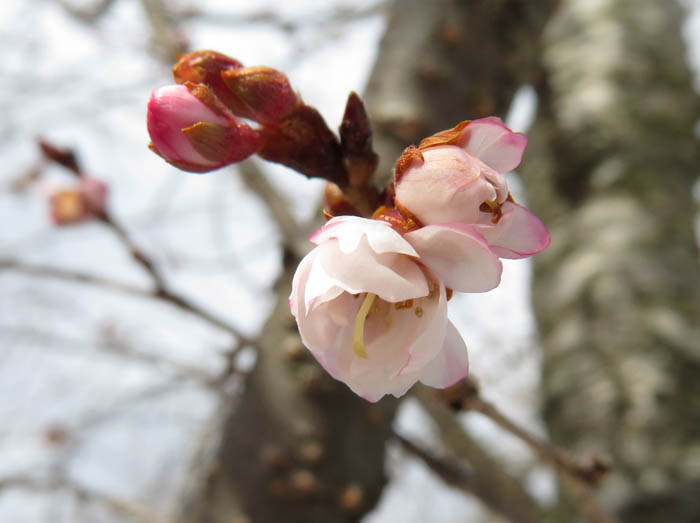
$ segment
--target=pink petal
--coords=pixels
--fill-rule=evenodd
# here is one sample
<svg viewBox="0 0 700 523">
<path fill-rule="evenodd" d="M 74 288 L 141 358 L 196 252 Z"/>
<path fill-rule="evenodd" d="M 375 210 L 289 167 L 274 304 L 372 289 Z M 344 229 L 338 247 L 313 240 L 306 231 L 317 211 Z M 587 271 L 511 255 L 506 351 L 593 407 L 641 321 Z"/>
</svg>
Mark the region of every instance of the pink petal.
<svg viewBox="0 0 700 523">
<path fill-rule="evenodd" d="M 406 234 L 406 238 L 419 253 L 421 262 L 437 273 L 443 280 L 446 286 L 460 292 L 486 292 L 496 287 L 500 282 L 502 265 L 498 257 L 490 248 L 486 240 L 475 226 L 462 223 L 447 223 L 426 226 Z"/>
<path fill-rule="evenodd" d="M 417 256 L 416 252 L 408 242 L 386 222 L 378 220 L 374 220 L 353 216 L 340 216 L 332 219 L 310 237 L 310 241 L 318 245 L 330 239 L 338 239 L 339 249 L 344 253 L 350 253 L 356 250 L 362 238 L 366 237 L 372 250 L 379 254 L 392 252 L 405 254 L 411 256 Z"/>
<path fill-rule="evenodd" d="M 501 257 L 515 259 L 530 256 L 544 250 L 550 243 L 550 236 L 547 228 L 540 219 L 523 206 L 508 201 L 502 207 L 503 215 L 496 225 L 484 224 L 476 226 L 486 239 L 492 251 Z"/>
<path fill-rule="evenodd" d="M 527 144 L 527 137 L 521 133 L 514 133 L 504 125 L 501 119 L 497 117 L 489 117 L 473 121 L 466 126 L 463 131 L 463 137 L 460 141 L 465 150 L 478 158 L 487 165 L 501 174 L 515 169 L 519 164 Z"/>
<path fill-rule="evenodd" d="M 411 308 L 396 309 L 393 303 L 379 302 L 379 309 L 368 316 L 365 333 L 365 341 L 368 358 L 360 358 L 351 350 L 353 323 L 338 327 L 334 340 L 325 350 L 312 350 L 313 354 L 325 369 L 335 378 L 345 383 L 356 393 L 369 401 L 376 401 L 385 394 L 402 395 L 420 378 L 420 373 L 424 365 L 433 360 L 442 347 L 435 341 L 443 339 L 447 322 L 444 286 L 439 295 L 417 299 Z M 311 315 L 325 314 L 333 307 L 335 300 L 316 309 Z M 353 299 L 358 309 L 361 299 Z M 423 311 L 421 315 L 415 314 L 418 307 Z M 345 294 L 339 299 L 349 296 Z"/>
<path fill-rule="evenodd" d="M 421 382 L 429 386 L 437 388 L 444 388 L 452 385 L 465 377 L 468 373 L 469 367 L 467 347 L 460 334 L 452 323 L 448 321 L 446 332 L 445 340 L 440 352 L 424 369 L 420 379 Z"/>
<path fill-rule="evenodd" d="M 189 127 L 199 122 L 210 122 L 225 125 L 229 124 L 228 120 L 217 114 L 189 92 L 188 88 L 183 85 L 170 85 L 154 90 L 148 104 L 147 126 L 151 139 L 156 150 L 170 162 L 180 162 L 202 166 L 216 166 L 217 162 L 209 160 L 197 152 L 187 137 L 181 130 Z"/>
<path fill-rule="evenodd" d="M 449 145 L 427 149 L 423 154 L 425 161 L 422 165 L 408 169 L 396 186 L 396 201 L 411 212 L 424 224 L 462 221 L 472 223 L 479 217 L 479 207 L 485 200 L 497 200 L 501 194 L 507 194 L 507 187 L 503 178 L 483 163 L 460 148 Z M 495 187 L 492 181 L 499 184 Z"/>
<path fill-rule="evenodd" d="M 440 283 L 438 291 L 432 299 L 421 299 L 416 305 L 422 307 L 426 313 L 418 319 L 414 318 L 408 319 L 420 325 L 420 329 L 407 344 L 408 348 L 408 357 L 398 371 L 398 375 L 416 375 L 417 380 L 424 367 L 437 356 L 442 346 L 441 340 L 445 337 L 445 330 L 448 322 L 447 315 L 447 302 L 444 284 Z"/>
</svg>

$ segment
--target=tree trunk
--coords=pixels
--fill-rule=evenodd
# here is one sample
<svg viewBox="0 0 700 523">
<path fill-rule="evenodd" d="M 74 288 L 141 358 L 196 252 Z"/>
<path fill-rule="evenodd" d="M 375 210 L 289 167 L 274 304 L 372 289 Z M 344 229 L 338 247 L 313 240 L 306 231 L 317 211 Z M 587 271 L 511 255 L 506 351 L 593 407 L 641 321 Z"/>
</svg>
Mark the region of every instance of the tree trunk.
<svg viewBox="0 0 700 523">
<path fill-rule="evenodd" d="M 602 498 L 608 508 L 620 511 L 628 521 L 700 521 L 697 486 L 700 475 L 700 285 L 697 245 L 692 224 L 695 211 L 691 191 L 698 173 L 698 146 L 692 130 L 699 112 L 680 35 L 683 12 L 675 2 L 600 0 L 573 0 L 565 3 L 548 29 L 543 58 L 543 74 L 538 86 L 540 99 L 539 114 L 521 170 L 529 185 L 531 206 L 551 229 L 552 247 L 536 257 L 534 301 L 545 353 L 544 368 L 545 414 L 554 441 L 576 451 L 601 451 L 612 458 L 613 474 L 603 485 Z"/>
<path fill-rule="evenodd" d="M 421 0 L 396 0 L 394 4 L 374 70 L 367 87 L 365 98 L 369 108 L 376 136 L 375 145 L 380 155 L 380 179 L 382 183 L 389 179 L 394 161 L 405 147 L 435 132 L 449 128 L 466 119 L 473 119 L 496 114 L 505 116 L 517 88 L 531 81 L 534 68 L 538 61 L 540 35 L 557 0 L 528 1 L 524 0 L 437 0 L 428 2 Z"/>
</svg>

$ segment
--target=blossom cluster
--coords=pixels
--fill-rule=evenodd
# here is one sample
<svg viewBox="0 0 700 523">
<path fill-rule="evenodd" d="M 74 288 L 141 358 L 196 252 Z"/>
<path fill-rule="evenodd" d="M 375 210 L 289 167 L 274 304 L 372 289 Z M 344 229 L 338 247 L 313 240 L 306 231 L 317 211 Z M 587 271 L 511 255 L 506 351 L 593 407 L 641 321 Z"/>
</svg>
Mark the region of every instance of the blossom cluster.
<svg viewBox="0 0 700 523">
<path fill-rule="evenodd" d="M 335 216 L 310 238 L 317 245 L 301 262 L 294 278 L 290 302 L 303 341 L 324 368 L 365 399 L 375 402 L 387 393 L 399 397 L 418 381 L 437 388 L 447 387 L 466 376 L 469 367 L 466 344 L 447 317 L 447 302 L 452 292 L 486 292 L 500 284 L 502 265 L 500 258 L 523 258 L 534 254 L 549 246 L 549 232 L 539 219 L 512 199 L 503 174 L 518 166 L 528 140 L 523 134 L 511 132 L 497 117 L 490 117 L 458 125 L 405 150 L 394 166 L 395 206 L 380 208 L 371 219 L 354 216 Z"/>
<path fill-rule="evenodd" d="M 198 51 L 182 55 L 172 70 L 176 84 L 155 89 L 148 104 L 147 126 L 151 139 L 151 149 L 170 163 L 183 170 L 200 173 L 214 170 L 227 165 L 239 162 L 260 151 L 264 144 L 265 127 L 278 125 L 299 107 L 301 102 L 283 73 L 268 67 L 245 67 L 235 59 L 214 51 Z M 256 122 L 260 127 L 253 128 L 248 122 Z"/>
<path fill-rule="evenodd" d="M 303 174 L 328 179 L 327 202 L 333 217 L 310 238 L 317 245 L 301 262 L 294 277 L 290 303 L 302 340 L 318 361 L 334 377 L 371 402 L 389 393 L 399 397 L 418 381 L 440 388 L 449 386 L 468 374 L 467 346 L 447 317 L 447 303 L 453 292 L 486 292 L 499 285 L 502 269 L 501 258 L 523 258 L 539 252 L 549 244 L 549 233 L 540 220 L 512 199 L 503 174 L 519 166 L 527 141 L 523 134 L 511 132 L 497 117 L 466 121 L 406 149 L 394 165 L 394 178 L 381 200 L 371 181 L 378 161 L 372 149 L 369 119 L 357 94 L 350 94 L 338 140 L 314 108 L 303 103 L 283 73 L 267 67 L 244 67 L 239 61 L 213 51 L 197 51 L 180 56 L 173 70 L 176 84 L 154 90 L 148 105 L 148 128 L 154 151 L 180 169 L 199 173 L 212 171 L 254 155 L 283 164 Z"/>
</svg>

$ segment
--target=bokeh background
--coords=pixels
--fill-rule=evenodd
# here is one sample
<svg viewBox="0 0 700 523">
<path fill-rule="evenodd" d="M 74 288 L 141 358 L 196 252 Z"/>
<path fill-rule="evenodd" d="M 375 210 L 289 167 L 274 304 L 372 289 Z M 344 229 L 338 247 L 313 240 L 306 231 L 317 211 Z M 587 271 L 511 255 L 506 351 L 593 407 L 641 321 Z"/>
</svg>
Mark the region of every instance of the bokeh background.
<svg viewBox="0 0 700 523">
<path fill-rule="evenodd" d="M 198 469 L 229 427 L 225 422 L 247 386 L 237 373 L 252 370 L 258 358 L 252 347 L 242 347 L 231 374 L 227 356 L 236 336 L 173 304 L 147 295 L 154 284 L 113 229 L 96 222 L 58 228 L 50 223 L 46 195 L 50 188 L 75 183 L 71 173 L 42 157 L 37 138 L 75 151 L 84 170 L 109 184 L 108 210 L 155 265 L 171 290 L 253 340 L 275 309 L 283 263 L 283 229 L 271 216 L 269 200 L 234 167 L 202 176 L 177 171 L 146 149 L 145 107 L 152 89 L 168 83 L 175 54 L 186 49 L 214 48 L 249 65 L 264 64 L 285 71 L 306 102 L 317 107 L 333 130 L 340 124 L 348 92 L 366 92 L 385 174 L 401 146 L 467 118 L 499 113 L 514 130 L 533 132 L 521 173 L 508 174 L 517 201 L 531 202 L 554 232 L 551 251 L 533 273 L 530 261 L 506 261 L 502 286 L 487 294 L 454 297 L 449 314 L 469 344 L 472 370 L 484 396 L 526 429 L 565 448 L 611 456 L 613 471 L 598 495 L 606 509 L 628 516 L 641 498 L 663 496 L 663 507 L 683 506 L 689 518 L 700 517 L 684 504 L 700 486 L 700 459 L 698 374 L 672 374 L 700 365 L 697 235 L 697 139 L 689 122 L 697 122 L 700 51 L 700 3 L 665 1 L 574 0 L 523 7 L 528 2 L 448 3 L 439 24 L 442 47 L 430 45 L 441 2 L 328 1 L 4 0 L 0 6 L 0 443 L 0 522 L 173 521 L 184 513 L 182 501 L 207 483 Z M 370 523 L 405 522 L 508 521 L 507 517 L 477 498 L 445 484 L 437 474 L 390 437 L 380 441 L 387 454 L 372 466 L 389 477 L 380 499 L 345 517 Z M 554 475 L 523 443 L 475 412 L 459 416 L 459 427 L 512 474 L 552 521 L 577 521 Z M 270 182 L 302 231 L 317 222 L 323 184 L 279 166 L 256 162 L 249 168 Z M 443 431 L 414 396 L 396 406 L 392 429 L 441 455 L 450 452 Z M 597 195 L 620 196 L 629 188 L 617 181 L 652 169 L 658 185 L 627 200 L 592 201 Z M 46 268 L 89 275 L 143 290 L 143 296 L 59 277 Z M 214 502 L 220 516 L 183 516 L 183 521 L 246 521 Z M 653 346 L 653 356 L 626 353 L 617 336 Z M 650 316 L 612 318 L 626 304 L 643 304 Z M 632 390 L 626 404 L 609 383 L 627 385 Z M 560 165 L 573 167 L 553 183 L 545 177 Z M 685 397 L 685 406 L 637 397 Z M 695 263 L 667 266 L 659 252 Z M 559 370 L 558 362 L 572 351 L 583 356 Z M 668 249 L 656 238 L 678 235 Z M 254 467 L 257 454 L 234 466 Z M 677 516 L 647 521 L 698 521 Z M 317 514 L 312 521 L 342 521 Z M 650 333 L 637 324 L 640 320 L 654 326 Z M 618 226 L 637 222 L 643 231 Z M 354 460 L 370 459 L 359 448 Z M 623 267 L 637 267 L 629 280 Z"/>
</svg>

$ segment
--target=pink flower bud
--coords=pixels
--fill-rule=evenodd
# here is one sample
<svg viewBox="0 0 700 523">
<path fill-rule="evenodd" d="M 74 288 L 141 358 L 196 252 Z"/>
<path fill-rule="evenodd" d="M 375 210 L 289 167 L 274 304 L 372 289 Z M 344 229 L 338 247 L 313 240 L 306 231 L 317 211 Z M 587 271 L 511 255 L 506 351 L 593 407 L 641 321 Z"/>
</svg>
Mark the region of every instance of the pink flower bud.
<svg viewBox="0 0 700 523">
<path fill-rule="evenodd" d="M 174 78 L 177 83 L 193 82 L 206 85 L 225 106 L 235 115 L 265 124 L 276 123 L 292 112 L 300 102 L 290 85 L 286 75 L 279 71 L 265 66 L 245 67 L 235 59 L 214 51 L 202 50 L 181 55 L 173 69 Z"/>
<path fill-rule="evenodd" d="M 82 193 L 86 204 L 94 214 L 99 214 L 104 209 L 108 193 L 108 188 L 106 184 L 100 180 L 89 176 L 82 176 L 79 181 L 78 186 L 79 191 Z"/>
<path fill-rule="evenodd" d="M 261 145 L 260 134 L 244 123 L 237 120 L 214 96 L 206 86 L 189 83 L 185 85 L 175 85 L 159 88 L 154 91 L 148 105 L 148 130 L 152 141 L 151 148 L 168 162 L 183 170 L 194 172 L 208 172 L 232 163 L 240 162 L 258 150 Z"/>
<path fill-rule="evenodd" d="M 108 189 L 105 183 L 92 177 L 82 177 L 76 187 L 64 188 L 49 188 L 48 192 L 49 210 L 51 221 L 56 225 L 64 225 L 80 223 L 92 219 L 103 211 L 106 201 Z"/>
<path fill-rule="evenodd" d="M 549 232 L 538 218 L 512 200 L 503 174 L 518 166 L 528 140 L 523 134 L 510 131 L 499 118 L 490 117 L 470 122 L 463 122 L 453 129 L 444 131 L 423 140 L 419 147 L 408 147 L 395 165 L 395 200 L 398 207 L 425 225 L 438 224 L 458 224 L 472 227 L 470 234 L 481 236 L 493 253 L 501 257 L 518 258 L 533 255 L 549 245 Z M 423 237 L 421 245 L 426 250 L 427 231 L 415 234 Z"/>
<path fill-rule="evenodd" d="M 301 262 L 294 277 L 290 303 L 291 310 L 296 319 L 303 342 L 326 370 L 335 378 L 346 383 L 355 393 L 370 401 L 376 401 L 386 394 L 402 396 L 417 380 L 434 387 L 442 388 L 452 385 L 468 373 L 467 349 L 460 335 L 447 318 L 447 296 L 445 286 L 439 276 L 424 264 L 411 244 L 386 222 L 351 216 L 342 216 L 331 220 L 310 238 L 317 246 Z"/>
</svg>

